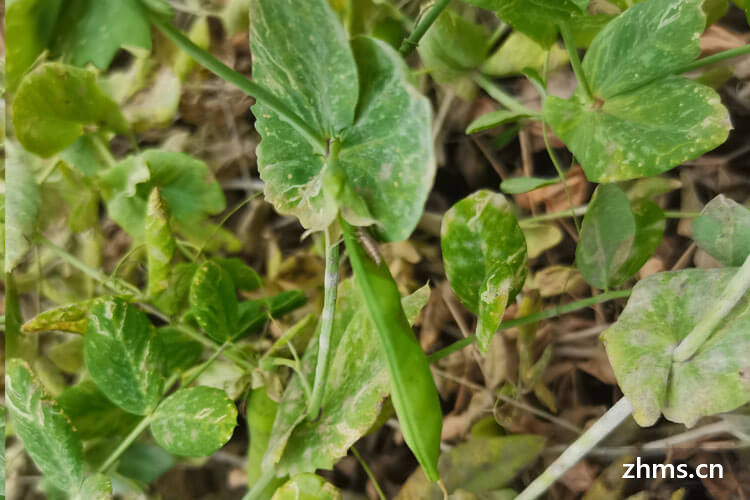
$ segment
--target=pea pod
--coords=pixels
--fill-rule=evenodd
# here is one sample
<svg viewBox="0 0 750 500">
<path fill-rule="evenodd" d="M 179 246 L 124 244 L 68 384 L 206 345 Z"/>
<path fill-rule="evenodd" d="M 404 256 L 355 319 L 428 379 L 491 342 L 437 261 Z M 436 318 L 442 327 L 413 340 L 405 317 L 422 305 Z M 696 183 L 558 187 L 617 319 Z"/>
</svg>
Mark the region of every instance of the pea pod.
<svg viewBox="0 0 750 500">
<path fill-rule="evenodd" d="M 369 256 L 360 243 L 354 228 L 341 219 L 345 243 L 353 270 L 356 282 L 364 298 L 368 313 L 378 333 L 389 364 L 392 385 L 391 396 L 405 441 L 420 463 L 428 479 L 434 481 L 439 479 L 437 468 L 442 422 L 442 413 L 438 395 L 427 359 L 412 330 L 401 306 L 401 296 L 385 262 L 377 262 Z"/>
</svg>

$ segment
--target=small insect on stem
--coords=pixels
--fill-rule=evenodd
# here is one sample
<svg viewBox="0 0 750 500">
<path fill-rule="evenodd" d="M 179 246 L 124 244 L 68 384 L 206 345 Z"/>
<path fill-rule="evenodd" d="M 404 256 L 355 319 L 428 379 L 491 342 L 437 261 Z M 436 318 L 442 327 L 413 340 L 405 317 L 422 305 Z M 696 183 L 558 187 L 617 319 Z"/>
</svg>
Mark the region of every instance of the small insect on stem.
<svg viewBox="0 0 750 500">
<path fill-rule="evenodd" d="M 357 233 L 358 239 L 369 256 L 377 265 L 380 265 L 382 261 L 382 257 L 379 251 L 377 242 L 373 238 L 370 234 L 367 228 L 363 227 L 357 227 Z"/>
</svg>

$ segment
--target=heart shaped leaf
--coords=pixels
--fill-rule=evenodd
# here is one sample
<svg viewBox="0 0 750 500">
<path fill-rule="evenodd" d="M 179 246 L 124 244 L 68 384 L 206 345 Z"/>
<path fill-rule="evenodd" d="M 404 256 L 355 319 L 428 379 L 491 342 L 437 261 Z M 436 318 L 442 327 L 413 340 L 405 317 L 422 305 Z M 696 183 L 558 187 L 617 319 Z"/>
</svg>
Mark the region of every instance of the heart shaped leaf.
<svg viewBox="0 0 750 500">
<path fill-rule="evenodd" d="M 119 298 L 96 299 L 90 309 L 88 316 L 88 327 L 85 337 L 84 354 L 85 362 L 91 377 L 105 396 L 124 410 L 143 416 L 155 408 L 161 397 L 164 381 L 161 371 L 161 347 L 157 333 L 146 315 L 134 306 Z"/>
<path fill-rule="evenodd" d="M 237 410 L 234 403 L 223 390 L 209 387 L 200 386 L 179 390 L 164 400 L 155 411 L 151 427 L 151 431 L 157 443 L 171 453 L 181 456 L 198 457 L 211 455 L 229 441 L 237 424 Z"/>
<path fill-rule="evenodd" d="M 693 221 L 692 230 L 692 235 L 698 246 L 715 258 L 730 266 L 740 266 L 750 254 L 750 210 L 723 195 L 719 195 L 708 203 L 704 208 L 700 216 Z"/>
<path fill-rule="evenodd" d="M 672 74 L 696 58 L 700 52 L 699 38 L 706 25 L 700 0 L 652 0 L 632 7 L 611 22 L 596 36 L 583 60 L 583 70 L 591 89 L 593 101 L 588 98 L 580 85 L 570 100 L 551 96 L 546 99 L 543 107 L 544 117 L 580 162 L 589 180 L 595 182 L 609 182 L 656 175 L 709 151 L 725 141 L 731 127 L 727 111 L 714 90 L 692 80 Z"/>
<path fill-rule="evenodd" d="M 726 288 L 729 281 L 737 272 L 737 268 L 707 270 L 695 269 L 659 273 L 641 280 L 635 287 L 626 307 L 615 324 L 601 335 L 619 385 L 634 408 L 633 416 L 641 426 L 653 425 L 662 413 L 669 420 L 692 426 L 701 417 L 730 411 L 750 401 L 750 380 L 744 375 L 750 366 L 750 294 L 746 294 L 721 322 L 708 339 L 691 358 L 684 362 L 673 361 L 673 350 L 690 333 L 699 320 L 715 306 L 714 301 Z"/>
<path fill-rule="evenodd" d="M 441 244 L 446 275 L 455 294 L 468 309 L 478 316 L 477 334 L 480 351 L 486 352 L 490 342 L 500 323 L 506 307 L 521 289 L 527 274 L 527 253 L 524 235 L 507 201 L 502 195 L 482 189 L 458 202 L 444 216 L 441 231 Z"/>
</svg>

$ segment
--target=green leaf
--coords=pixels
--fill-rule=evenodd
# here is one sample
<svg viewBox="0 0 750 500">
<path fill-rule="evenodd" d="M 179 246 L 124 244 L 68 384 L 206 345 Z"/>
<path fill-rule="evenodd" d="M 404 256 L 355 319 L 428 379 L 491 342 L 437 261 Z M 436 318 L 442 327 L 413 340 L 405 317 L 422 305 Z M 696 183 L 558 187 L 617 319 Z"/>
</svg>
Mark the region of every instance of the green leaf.
<svg viewBox="0 0 750 500">
<path fill-rule="evenodd" d="M 740 266 L 750 254 L 750 210 L 724 195 L 719 195 L 708 203 L 704 208 L 700 216 L 693 221 L 692 228 L 692 235 L 699 247 L 728 266 Z"/>
<path fill-rule="evenodd" d="M 84 66 L 89 63 L 101 69 L 106 69 L 120 48 L 134 49 L 139 48 L 149 52 L 151 48 L 150 22 L 139 0 L 120 0 L 116 2 L 93 0 L 68 0 L 57 24 L 56 35 L 52 44 L 52 57 L 62 57 L 63 61 L 78 66 Z"/>
<path fill-rule="evenodd" d="M 533 259 L 562 242 L 563 238 L 563 234 L 558 225 L 553 222 L 541 223 L 523 223 L 519 224 L 523 232 L 527 248 L 528 258 Z"/>
<path fill-rule="evenodd" d="M 505 40 L 499 48 L 483 62 L 481 69 L 482 73 L 493 76 L 504 77 L 519 75 L 527 68 L 531 68 L 541 72 L 547 59 L 547 50 L 530 38 L 519 31 L 513 31 Z M 549 49 L 549 71 L 553 72 L 568 62 L 567 51 L 556 43 Z"/>
<path fill-rule="evenodd" d="M 84 365 L 83 354 L 83 347 L 84 343 L 83 338 L 79 336 L 50 346 L 46 349 L 46 356 L 58 368 L 66 373 L 76 375 L 80 372 Z"/>
<path fill-rule="evenodd" d="M 31 156 L 15 143 L 8 141 L 6 145 L 7 157 L 5 164 L 5 217 L 4 224 L 5 238 L 4 265 L 6 274 L 12 272 L 23 258 L 30 246 L 42 202 L 41 193 L 33 172 L 28 162 Z"/>
<path fill-rule="evenodd" d="M 147 292 L 149 296 L 155 296 L 169 286 L 170 264 L 174 255 L 176 244 L 170 229 L 168 211 L 164 201 L 161 196 L 159 188 L 155 188 L 149 196 L 147 207 L 145 230 L 145 239 L 148 271 L 147 286 Z"/>
<path fill-rule="evenodd" d="M 728 114 L 717 93 L 713 89 L 673 73 L 696 58 L 700 52 L 699 39 L 706 23 L 700 0 L 653 0 L 631 7 L 611 22 L 597 35 L 583 60 L 583 69 L 593 94 L 593 102 L 589 101 L 580 85 L 570 100 L 551 96 L 544 101 L 544 117 L 580 162 L 589 180 L 595 182 L 611 182 L 659 174 L 715 148 L 725 140 L 731 127 Z"/>
<path fill-rule="evenodd" d="M 62 490 L 72 492 L 77 490 L 83 481 L 82 462 L 82 445 L 74 433 L 70 421 L 57 404 L 45 391 L 33 375 L 28 365 L 22 360 L 16 358 L 6 361 L 6 402 L 12 421 L 14 430 L 23 442 L 25 450 L 43 474 L 46 479 Z"/>
<path fill-rule="evenodd" d="M 492 337 L 496 331 L 506 308 L 520 291 L 528 272 L 526 242 L 522 231 L 506 200 L 502 195 L 482 189 L 456 203 L 444 216 L 441 231 L 441 244 L 446 275 L 455 294 L 468 309 L 478 316 L 477 334 L 480 351 L 486 352 Z"/>
<path fill-rule="evenodd" d="M 452 493 L 459 489 L 479 494 L 497 490 L 507 485 L 523 469 L 534 462 L 544 448 L 545 441 L 543 437 L 534 435 L 513 435 L 498 437 L 474 437 L 456 446 L 442 456 L 438 467 L 448 492 Z M 396 498 L 403 500 L 439 500 L 444 498 L 438 485 L 427 481 L 422 471 L 417 470 L 406 482 Z"/>
<path fill-rule="evenodd" d="M 662 413 L 669 420 L 692 426 L 702 417 L 732 410 L 750 401 L 750 380 L 742 375 L 747 369 L 750 356 L 750 294 L 746 294 L 693 356 L 685 362 L 673 362 L 672 352 L 714 304 L 736 272 L 736 268 L 706 270 L 694 269 L 659 273 L 645 278 L 636 285 L 626 307 L 614 325 L 601 335 L 620 387 L 634 408 L 633 416 L 641 426 L 649 426 L 656 422 Z"/>
<path fill-rule="evenodd" d="M 273 495 L 272 500 L 342 500 L 341 492 L 333 485 L 327 482 L 318 475 L 311 473 L 303 473 L 295 476 L 281 486 Z"/>
<path fill-rule="evenodd" d="M 127 133 L 128 127 L 116 103 L 102 92 L 96 82 L 94 73 L 87 70 L 52 62 L 41 65 L 24 78 L 18 88 L 12 105 L 14 130 L 18 139 L 27 150 L 42 157 L 49 157 L 73 144 L 78 137 L 82 135 L 86 126 L 96 125 L 122 134 Z"/>
<path fill-rule="evenodd" d="M 438 83 L 451 83 L 466 76 L 480 66 L 485 59 L 489 48 L 488 43 L 491 36 L 484 26 L 475 24 L 462 17 L 451 9 L 445 9 L 430 27 L 418 45 L 418 50 L 425 67 Z"/>
<path fill-rule="evenodd" d="M 647 200 L 640 201 L 633 209 L 624 192 L 614 184 L 602 184 L 595 191 L 583 221 L 580 237 L 576 251 L 576 265 L 588 283 L 597 288 L 606 289 L 620 284 L 634 275 L 653 253 L 661 240 L 665 229 L 664 214 L 658 206 Z"/>
<path fill-rule="evenodd" d="M 515 122 L 525 118 L 533 117 L 533 115 L 529 113 L 520 111 L 515 111 L 503 109 L 499 109 L 483 115 L 471 122 L 467 127 L 466 134 L 471 134 L 497 127 L 503 124 Z"/>
<path fill-rule="evenodd" d="M 268 447 L 279 404 L 268 396 L 267 390 L 265 386 L 251 390 L 247 408 L 247 429 L 249 437 L 249 446 L 247 454 L 247 465 L 246 469 L 249 487 L 253 486 L 261 477 L 263 457 Z"/>
<path fill-rule="evenodd" d="M 169 326 L 165 326 L 157 329 L 157 334 L 160 340 L 164 363 L 164 373 L 167 375 L 190 368 L 194 363 L 200 359 L 204 349 L 203 345 L 198 342 L 191 340 L 177 328 Z"/>
<path fill-rule="evenodd" d="M 84 441 L 92 439 L 126 435 L 137 424 L 139 417 L 121 409 L 104 396 L 92 380 L 88 379 L 66 388 L 57 398 L 58 404 L 69 418 L 79 438 Z"/>
<path fill-rule="evenodd" d="M 589 0 L 535 0 L 531 2 L 524 0 L 465 0 L 469 3 L 485 9 L 494 10 L 502 21 L 506 22 L 538 43 L 545 48 L 549 48 L 556 42 L 558 31 L 557 23 L 569 21 L 576 15 L 585 13 Z"/>
<path fill-rule="evenodd" d="M 82 485 L 80 490 L 71 498 L 74 500 L 113 500 L 111 480 L 103 474 L 97 473 L 86 478 Z"/>
<path fill-rule="evenodd" d="M 156 480 L 176 465 L 176 461 L 172 455 L 160 447 L 150 444 L 136 441 L 123 453 L 119 460 L 117 473 L 136 480 L 144 484 L 149 484 Z"/>
<path fill-rule="evenodd" d="M 346 280 L 339 286 L 331 344 L 336 350 L 330 354 L 330 367 L 320 417 L 313 421 L 304 419 L 308 403 L 298 375 L 292 378 L 282 396 L 264 460 L 264 468 L 273 468 L 277 476 L 332 468 L 339 459 L 347 454 L 347 450 L 370 429 L 380 413 L 383 402 L 391 391 L 388 360 L 377 336 L 375 326 L 369 317 L 361 293 L 355 288 L 353 280 Z M 408 319 L 412 324 L 429 299 L 429 287 L 424 287 L 401 301 Z M 302 358 L 302 374 L 309 378 L 313 378 L 318 348 L 317 343 L 307 348 Z"/>
<path fill-rule="evenodd" d="M 90 308 L 88 319 L 88 327 L 85 337 L 84 355 L 87 368 L 93 380 L 105 396 L 120 407 L 131 413 L 145 415 L 155 408 L 161 396 L 164 381 L 161 371 L 161 351 L 158 335 L 145 314 L 132 305 L 119 298 L 97 299 Z"/>
<path fill-rule="evenodd" d="M 195 274 L 191 287 L 189 300 L 192 315 L 203 331 L 211 338 L 220 343 L 224 343 L 240 333 L 238 329 L 239 313 L 237 297 L 233 281 L 227 272 L 217 263 L 213 261 L 208 261 L 202 265 Z"/>
<path fill-rule="evenodd" d="M 297 291 L 286 291 L 272 297 L 240 302 L 239 305 L 239 326 L 237 330 L 240 334 L 235 338 L 240 338 L 250 334 L 258 332 L 271 318 L 279 318 L 292 311 L 297 309 L 306 303 L 307 299 L 303 292 Z"/>
<path fill-rule="evenodd" d="M 181 456 L 196 457 L 211 455 L 229 441 L 237 422 L 237 412 L 234 402 L 228 398 L 224 391 L 213 388 L 199 386 L 179 390 L 164 400 L 155 411 L 150 430 L 158 444 L 171 453 Z"/>
<path fill-rule="evenodd" d="M 157 150 L 146 150 L 139 156 L 131 156 L 101 174 L 100 179 L 106 192 L 108 215 L 132 236 L 139 239 L 144 237 L 148 195 L 157 186 L 178 229 L 187 233 L 194 232 L 207 216 L 219 213 L 225 209 L 226 202 L 220 186 L 211 175 L 208 167 L 205 163 L 186 154 Z M 132 176 L 134 172 L 140 172 L 136 177 Z"/>
<path fill-rule="evenodd" d="M 256 290 L 262 286 L 262 279 L 254 269 L 246 264 L 239 258 L 234 257 L 232 258 L 216 258 L 214 259 L 229 275 L 232 279 L 237 290 L 248 291 Z"/>
<path fill-rule="evenodd" d="M 6 472 L 6 448 L 5 444 L 6 428 L 6 419 L 7 417 L 5 407 L 0 404 L 0 434 L 3 438 L 2 443 L 0 443 L 0 499 L 5 500 L 6 488 L 5 490 Z"/>
<path fill-rule="evenodd" d="M 539 188 L 556 184 L 560 182 L 560 178 L 549 178 L 527 177 L 519 177 L 505 180 L 501 183 L 500 188 L 503 192 L 510 194 L 519 194 L 529 192 Z"/>
</svg>

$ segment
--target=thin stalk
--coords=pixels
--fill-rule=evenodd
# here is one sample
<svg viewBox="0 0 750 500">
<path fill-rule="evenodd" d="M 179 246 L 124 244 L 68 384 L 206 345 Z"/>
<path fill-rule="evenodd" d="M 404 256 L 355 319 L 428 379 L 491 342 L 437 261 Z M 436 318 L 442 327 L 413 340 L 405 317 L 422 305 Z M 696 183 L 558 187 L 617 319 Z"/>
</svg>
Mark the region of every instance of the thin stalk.
<svg viewBox="0 0 750 500">
<path fill-rule="evenodd" d="M 241 90 L 278 114 L 280 118 L 287 122 L 298 132 L 306 138 L 319 154 L 326 155 L 326 141 L 308 124 L 297 115 L 278 97 L 261 85 L 248 79 L 243 75 L 228 67 L 209 53 L 195 44 L 178 30 L 170 23 L 151 13 L 150 20 L 167 38 L 200 64 L 224 80 L 235 85 Z"/>
<path fill-rule="evenodd" d="M 498 40 L 510 29 L 510 25 L 506 23 L 501 21 L 491 36 L 488 42 L 488 47 L 494 47 Z"/>
<path fill-rule="evenodd" d="M 681 74 L 696 69 L 712 64 L 743 55 L 750 54 L 750 44 L 720 52 L 704 58 L 698 59 L 682 67 L 675 71 L 675 74 Z"/>
<path fill-rule="evenodd" d="M 572 33 L 568 24 L 564 22 L 558 24 L 559 30 L 569 55 L 570 62 L 576 77 L 590 103 L 594 100 L 592 91 L 583 71 L 581 62 L 575 45 L 573 41 Z"/>
<path fill-rule="evenodd" d="M 262 471 L 261 475 L 249 491 L 245 495 L 242 500 L 259 500 L 263 492 L 275 478 L 275 472 L 273 467 L 270 467 Z"/>
<path fill-rule="evenodd" d="M 337 295 L 339 255 L 338 241 L 332 241 L 330 226 L 325 232 L 325 255 L 324 304 L 321 316 L 321 329 L 318 344 L 318 352 L 314 383 L 307 417 L 311 419 L 317 419 L 320 413 L 329 369 L 329 355 Z"/>
<path fill-rule="evenodd" d="M 450 2 L 450 0 L 438 0 L 431 8 L 418 22 L 410 36 L 402 42 L 399 51 L 404 58 L 406 57 L 418 46 L 419 42 L 429 28 L 435 21 L 440 14 L 447 6 Z"/>
<path fill-rule="evenodd" d="M 362 467 L 373 485 L 375 489 L 380 500 L 386 500 L 386 497 L 381 488 L 377 480 L 371 470 L 367 464 L 363 459 L 356 448 L 353 445 L 350 449 L 355 457 Z"/>
<path fill-rule="evenodd" d="M 536 223 L 561 219 L 585 215 L 588 209 L 588 205 L 582 205 L 569 210 L 547 213 L 525 218 L 519 219 L 519 224 L 523 225 L 532 225 Z M 700 212 L 665 211 L 664 211 L 663 213 L 665 218 L 678 219 L 684 219 L 695 218 L 699 216 Z"/>
<path fill-rule="evenodd" d="M 602 440 L 605 438 L 631 414 L 633 410 L 632 406 L 627 399 L 623 397 L 583 434 L 575 441 L 539 476 L 517 496 L 515 500 L 532 500 L 540 496 L 557 480 Z"/>
<path fill-rule="evenodd" d="M 744 296 L 750 287 L 750 256 L 749 254 L 744 263 L 730 280 L 727 286 L 715 301 L 713 307 L 705 314 L 688 335 L 677 347 L 673 354 L 673 361 L 678 362 L 684 362 L 690 359 L 709 338 L 718 325 L 722 321 Z"/>
<path fill-rule="evenodd" d="M 215 343 L 197 331 L 186 325 L 177 323 L 172 325 L 181 332 L 192 339 L 213 350 L 218 350 L 220 347 Z M 255 367 L 250 362 L 243 358 L 233 351 L 229 350 L 225 350 L 223 353 L 224 357 L 230 360 L 248 372 L 252 371 Z"/>
<path fill-rule="evenodd" d="M 203 363 L 183 382 L 182 382 L 181 386 L 187 387 L 195 381 L 201 374 L 205 372 L 210 366 L 219 356 L 230 344 L 229 342 L 225 343 L 218 349 Z"/>
<path fill-rule="evenodd" d="M 584 299 L 560 306 L 555 306 L 530 315 L 525 316 L 502 322 L 499 327 L 498 331 L 520 326 L 559 316 L 571 312 L 597 304 L 616 299 L 621 298 L 629 297 L 632 292 L 631 290 L 613 290 Z M 477 339 L 476 335 L 470 335 L 428 356 L 428 361 L 432 363 L 449 355 L 465 347 L 474 343 Z"/>
<path fill-rule="evenodd" d="M 480 73 L 476 73 L 473 77 L 474 82 L 485 91 L 488 95 L 508 109 L 513 111 L 525 113 L 530 115 L 533 117 L 541 116 L 541 114 L 532 110 L 521 103 L 515 98 L 507 93 L 490 78 Z"/>
<path fill-rule="evenodd" d="M 142 418 L 140 422 L 137 425 L 108 457 L 97 470 L 98 473 L 104 473 L 111 467 L 130 446 L 146 429 L 150 424 L 154 417 L 154 412 Z"/>
<path fill-rule="evenodd" d="M 552 149 L 548 138 L 547 125 L 545 121 L 542 121 L 542 131 L 546 150 L 557 172 L 560 179 L 569 204 L 569 211 L 573 220 L 577 233 L 580 234 L 581 228 L 578 219 L 575 214 L 575 210 L 573 207 L 572 195 L 568 186 L 566 177 L 553 150 Z"/>
</svg>

